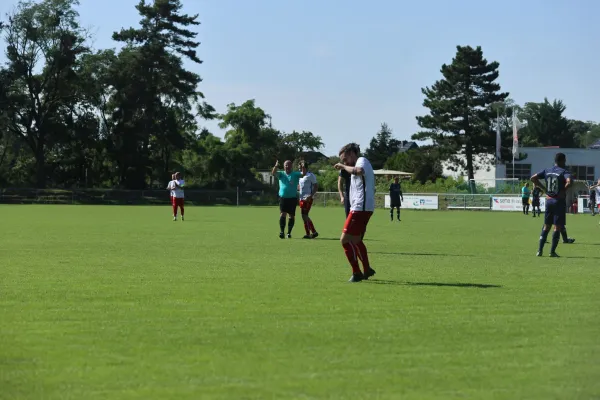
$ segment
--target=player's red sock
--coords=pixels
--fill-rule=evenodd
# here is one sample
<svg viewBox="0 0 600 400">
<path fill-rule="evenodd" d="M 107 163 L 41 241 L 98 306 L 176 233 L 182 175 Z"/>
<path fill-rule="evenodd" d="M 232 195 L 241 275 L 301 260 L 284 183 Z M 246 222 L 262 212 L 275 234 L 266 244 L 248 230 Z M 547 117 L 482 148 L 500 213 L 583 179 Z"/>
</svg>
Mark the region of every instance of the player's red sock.
<svg viewBox="0 0 600 400">
<path fill-rule="evenodd" d="M 344 243 L 343 246 L 345 253 L 346 256 L 352 268 L 353 274 L 360 274 L 361 272 L 359 267 L 358 260 L 356 254 L 355 247 L 351 244 L 353 243 Z"/>
<path fill-rule="evenodd" d="M 355 245 L 355 247 L 357 251 L 357 256 L 360 260 L 362 262 L 364 271 L 366 272 L 370 267 L 367 250 L 365 244 L 364 246 L 364 242 L 361 241 Z"/>
<path fill-rule="evenodd" d="M 184 215 L 184 208 L 183 204 L 180 205 L 181 214 L 182 218 Z"/>
<path fill-rule="evenodd" d="M 316 230 L 312 221 L 313 220 L 309 220 L 308 223 L 309 230 L 313 232 L 314 233 L 316 233 Z"/>
<path fill-rule="evenodd" d="M 310 231 L 309 224 L 307 222 L 304 222 L 304 226 L 306 234 L 307 235 L 311 234 L 310 233 Z"/>
<path fill-rule="evenodd" d="M 177 203 L 175 202 L 174 201 L 172 205 L 173 211 L 173 216 L 175 216 L 176 218 L 177 214 Z"/>
</svg>

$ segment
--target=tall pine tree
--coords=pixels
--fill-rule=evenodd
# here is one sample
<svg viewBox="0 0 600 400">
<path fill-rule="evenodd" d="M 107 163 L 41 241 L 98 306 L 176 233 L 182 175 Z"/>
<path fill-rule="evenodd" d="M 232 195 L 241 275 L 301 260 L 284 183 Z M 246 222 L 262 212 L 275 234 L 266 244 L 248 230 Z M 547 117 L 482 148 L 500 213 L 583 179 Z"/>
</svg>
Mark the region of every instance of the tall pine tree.
<svg viewBox="0 0 600 400">
<path fill-rule="evenodd" d="M 448 154 L 449 161 L 458 168 L 466 171 L 469 179 L 473 182 L 475 171 L 486 166 L 478 164 L 475 156 L 482 153 L 495 154 L 495 134 L 491 125 L 496 114 L 492 109 L 491 104 L 504 101 L 510 94 L 500 92 L 500 86 L 497 82 L 499 62 L 489 62 L 484 58 L 481 47 L 457 46 L 457 52 L 450 65 L 444 64 L 441 69 L 443 79 L 436 81 L 433 86 L 421 89 L 426 98 L 422 104 L 430 110 L 429 115 L 417 117 L 418 125 L 425 130 L 413 135 L 414 140 L 432 140 L 434 144 L 439 147 L 442 153 Z M 486 163 L 494 157 L 484 158 L 481 162 Z"/>
<path fill-rule="evenodd" d="M 183 58 L 198 64 L 202 63 L 196 51 L 200 43 L 195 40 L 197 33 L 189 29 L 199 24 L 197 15 L 182 14 L 181 0 L 154 0 L 147 4 L 146 0 L 141 0 L 136 7 L 141 16 L 140 27 L 121 30 L 113 34 L 113 40 L 126 43 L 111 71 L 111 84 L 114 89 L 112 104 L 114 125 L 111 151 L 118 164 L 121 184 L 132 189 L 144 188 L 148 183 L 148 174 L 151 180 L 168 178 L 170 169 L 174 166 L 173 152 L 182 150 L 193 138 L 196 128 L 195 116 L 210 118 L 215 109 L 201 101 L 204 96 L 198 89 L 201 79 L 199 75 L 184 68 Z"/>
</svg>

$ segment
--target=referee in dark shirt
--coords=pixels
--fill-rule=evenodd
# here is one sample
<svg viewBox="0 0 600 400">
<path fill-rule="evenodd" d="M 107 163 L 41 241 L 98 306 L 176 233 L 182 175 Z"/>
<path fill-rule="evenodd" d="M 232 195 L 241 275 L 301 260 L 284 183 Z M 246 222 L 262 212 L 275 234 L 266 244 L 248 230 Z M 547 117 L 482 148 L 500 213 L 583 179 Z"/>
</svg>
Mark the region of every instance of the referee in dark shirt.
<svg viewBox="0 0 600 400">
<path fill-rule="evenodd" d="M 342 169 L 339 174 L 338 179 L 338 190 L 340 197 L 340 201 L 344 204 L 346 217 L 347 218 L 350 212 L 350 188 L 351 176 L 346 170 Z M 342 190 L 342 186 L 344 186 L 344 191 Z"/>
</svg>

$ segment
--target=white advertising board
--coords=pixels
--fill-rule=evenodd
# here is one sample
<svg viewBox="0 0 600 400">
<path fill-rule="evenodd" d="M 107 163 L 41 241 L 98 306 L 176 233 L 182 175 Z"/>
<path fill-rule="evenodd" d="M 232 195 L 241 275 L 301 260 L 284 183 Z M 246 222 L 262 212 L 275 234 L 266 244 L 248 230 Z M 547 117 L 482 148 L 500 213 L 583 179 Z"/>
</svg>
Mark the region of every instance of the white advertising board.
<svg viewBox="0 0 600 400">
<path fill-rule="evenodd" d="M 523 212 L 522 199 L 523 198 L 514 196 L 513 197 L 505 196 L 492 196 L 492 211 L 516 211 Z M 545 198 L 541 196 L 540 201 L 540 208 L 543 213 L 545 210 Z M 530 209 L 531 212 L 531 206 Z"/>
<path fill-rule="evenodd" d="M 438 195 L 404 195 L 401 207 L 405 209 L 417 209 L 438 210 Z M 385 208 L 390 208 L 391 203 L 389 195 L 385 195 Z"/>
<path fill-rule="evenodd" d="M 578 197 L 578 208 L 577 212 L 580 213 L 591 213 L 591 211 L 589 207 L 589 195 L 585 195 L 583 196 Z M 600 210 L 600 205 L 597 204 L 598 209 L 596 210 Z M 596 211 L 596 212 L 600 212 L 600 211 Z"/>
</svg>

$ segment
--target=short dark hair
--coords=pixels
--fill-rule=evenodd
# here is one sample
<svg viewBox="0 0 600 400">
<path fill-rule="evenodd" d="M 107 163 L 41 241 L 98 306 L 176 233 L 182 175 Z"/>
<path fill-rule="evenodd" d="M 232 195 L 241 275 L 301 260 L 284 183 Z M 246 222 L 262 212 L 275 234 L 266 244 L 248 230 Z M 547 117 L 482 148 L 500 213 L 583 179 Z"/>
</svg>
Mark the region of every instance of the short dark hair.
<svg viewBox="0 0 600 400">
<path fill-rule="evenodd" d="M 360 155 L 360 147 L 358 144 L 354 143 L 349 143 L 341 148 L 338 154 L 339 155 L 346 154 L 344 153 L 350 152 L 354 152 L 357 156 Z"/>
<path fill-rule="evenodd" d="M 555 156 L 555 163 L 558 164 L 562 164 L 566 162 L 566 157 L 564 153 L 557 153 Z"/>
</svg>

